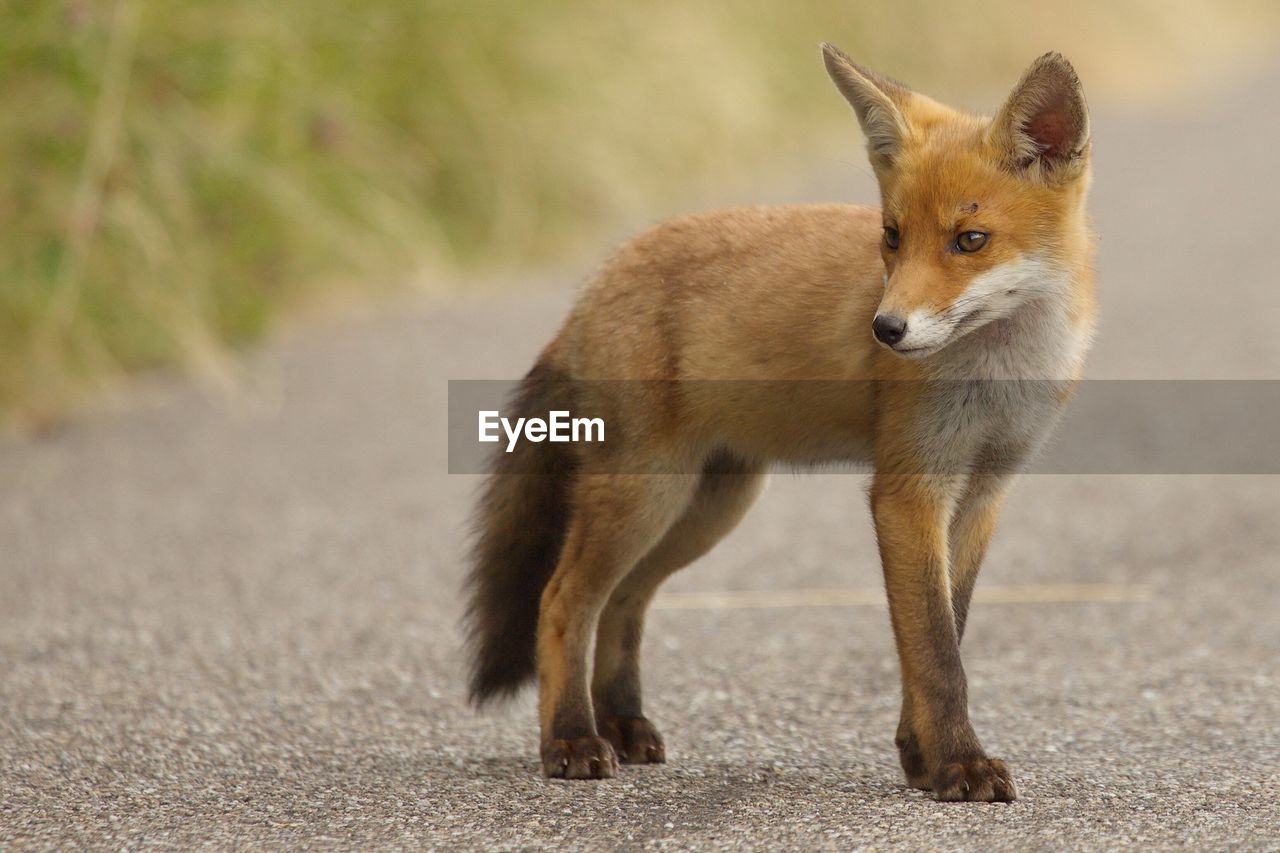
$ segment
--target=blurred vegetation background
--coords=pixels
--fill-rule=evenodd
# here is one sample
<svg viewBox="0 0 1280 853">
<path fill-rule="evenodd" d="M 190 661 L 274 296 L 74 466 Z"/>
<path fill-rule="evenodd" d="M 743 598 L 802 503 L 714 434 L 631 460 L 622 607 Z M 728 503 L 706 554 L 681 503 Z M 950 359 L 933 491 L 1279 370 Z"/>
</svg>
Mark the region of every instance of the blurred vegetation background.
<svg viewBox="0 0 1280 853">
<path fill-rule="evenodd" d="M 867 64 L 962 105 L 987 107 L 1033 57 L 1052 48 L 1074 60 L 1096 105 L 1100 100 L 1161 100 L 1200 87 L 1235 64 L 1274 53 L 1280 5 L 1264 0 L 1082 0 L 1067 7 L 1002 0 L 974 5 L 906 0 L 890 2 L 729 2 L 562 0 L 491 2 L 484 0 L 272 0 L 9 0 L 0 13 L 0 420 L 39 424 L 130 369 L 176 363 L 212 377 L 225 374 L 227 345 L 254 339 L 278 319 L 343 294 L 363 294 L 414 284 L 445 292 L 465 279 L 564 260 L 623 222 L 836 153 L 861 162 L 854 122 L 823 75 L 816 44 L 830 39 Z"/>
</svg>

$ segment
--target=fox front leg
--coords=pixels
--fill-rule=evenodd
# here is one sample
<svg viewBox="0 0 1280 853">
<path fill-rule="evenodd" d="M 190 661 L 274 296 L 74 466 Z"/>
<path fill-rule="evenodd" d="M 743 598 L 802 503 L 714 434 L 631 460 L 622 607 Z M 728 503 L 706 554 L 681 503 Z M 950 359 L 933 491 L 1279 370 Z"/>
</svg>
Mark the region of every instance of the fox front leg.
<svg viewBox="0 0 1280 853">
<path fill-rule="evenodd" d="M 949 527 L 949 586 L 956 626 L 957 642 L 962 642 L 973 588 L 997 522 L 1001 503 L 1011 478 L 1003 473 L 980 473 L 972 476 L 955 508 Z M 932 780 L 912 728 L 912 713 L 909 697 L 905 696 L 895 741 L 909 786 L 932 791 Z"/>
<path fill-rule="evenodd" d="M 953 502 L 944 479 L 917 474 L 877 476 L 872 488 L 871 501 L 903 679 L 904 715 L 899 731 L 900 745 L 909 745 L 913 737 L 916 752 L 902 755 L 911 785 L 931 788 L 938 800 L 1011 801 L 1017 793 L 1005 763 L 987 757 L 970 723 L 967 706 L 967 685 L 959 651 L 959 639 L 950 586 L 948 528 Z"/>
</svg>

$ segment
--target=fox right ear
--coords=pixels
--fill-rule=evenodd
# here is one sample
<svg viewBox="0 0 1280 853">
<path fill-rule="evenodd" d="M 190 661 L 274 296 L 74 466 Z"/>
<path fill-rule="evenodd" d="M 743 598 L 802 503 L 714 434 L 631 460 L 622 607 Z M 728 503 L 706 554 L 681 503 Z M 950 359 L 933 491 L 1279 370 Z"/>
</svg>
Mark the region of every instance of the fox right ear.
<svg viewBox="0 0 1280 853">
<path fill-rule="evenodd" d="M 908 88 L 888 78 L 857 65 L 840 49 L 829 43 L 822 43 L 824 63 L 829 75 L 841 93 L 853 108 L 868 143 L 868 152 L 873 167 L 877 172 L 890 166 L 906 133 L 906 123 L 898 106 L 912 94 Z"/>
<path fill-rule="evenodd" d="M 1048 53 L 1036 60 L 1024 74 L 988 130 L 988 138 L 997 148 L 1007 168 L 1017 173 L 1053 182 L 1066 182 L 1079 176 L 1086 168 L 1090 145 L 1089 117 L 1080 81 L 1070 63 L 1059 53 Z"/>
</svg>

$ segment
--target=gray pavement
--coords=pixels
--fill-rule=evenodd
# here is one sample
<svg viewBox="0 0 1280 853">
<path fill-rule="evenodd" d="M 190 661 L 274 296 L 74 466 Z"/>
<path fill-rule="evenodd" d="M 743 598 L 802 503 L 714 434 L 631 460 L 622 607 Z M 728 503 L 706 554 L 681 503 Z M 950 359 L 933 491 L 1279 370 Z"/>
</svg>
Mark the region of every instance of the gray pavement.
<svg viewBox="0 0 1280 853">
<path fill-rule="evenodd" d="M 897 672 L 885 611 L 872 594 L 880 579 L 860 476 L 780 474 L 741 528 L 703 562 L 671 581 L 671 591 L 847 589 L 831 607 L 802 594 L 778 595 L 779 607 L 670 607 L 654 612 L 645 649 L 649 710 L 667 737 L 669 765 L 632 769 L 605 783 L 544 782 L 538 774 L 532 694 L 482 717 L 465 707 L 458 625 L 463 523 L 477 480 L 445 473 L 445 379 L 518 376 L 559 321 L 570 295 L 555 286 L 465 298 L 444 307 L 410 300 L 371 318 L 313 327 L 273 343 L 255 356 L 252 387 L 229 404 L 176 380 L 147 378 L 121 404 L 42 438 L 0 444 L 0 846 L 633 847 L 951 848 L 1280 848 L 1280 478 L 1043 475 L 1025 479 L 1011 499 L 979 587 L 1007 593 L 976 605 L 965 646 L 974 721 L 989 750 L 1013 766 L 1022 798 L 1012 805 L 940 805 L 902 785 L 891 740 L 897 716 Z M 1280 284 L 1274 270 L 1280 75 L 1272 75 L 1175 113 L 1096 116 L 1096 199 L 1104 321 L 1091 372 L 1104 377 L 1280 377 Z M 797 185 L 798 197 L 870 199 L 864 175 Z M 1117 600 L 1095 602 L 1056 585 L 1111 584 Z"/>
</svg>

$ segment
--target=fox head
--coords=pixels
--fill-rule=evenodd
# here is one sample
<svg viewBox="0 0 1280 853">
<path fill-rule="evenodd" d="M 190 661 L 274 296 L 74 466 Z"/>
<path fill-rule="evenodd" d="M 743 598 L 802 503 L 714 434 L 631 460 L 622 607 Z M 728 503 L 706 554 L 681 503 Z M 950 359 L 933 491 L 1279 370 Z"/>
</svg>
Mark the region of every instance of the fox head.
<svg viewBox="0 0 1280 853">
<path fill-rule="evenodd" d="M 1058 53 L 1045 54 L 1030 66 L 993 119 L 952 110 L 900 83 L 859 66 L 835 46 L 822 45 L 827 72 L 856 112 L 882 196 L 885 290 L 873 323 L 873 334 L 883 344 L 908 359 L 928 356 L 980 327 L 1009 316 L 1036 299 L 1069 299 L 1071 270 L 1087 257 L 1089 241 L 1084 205 L 1089 179 L 1090 124 L 1082 89 L 1072 66 Z"/>
</svg>

